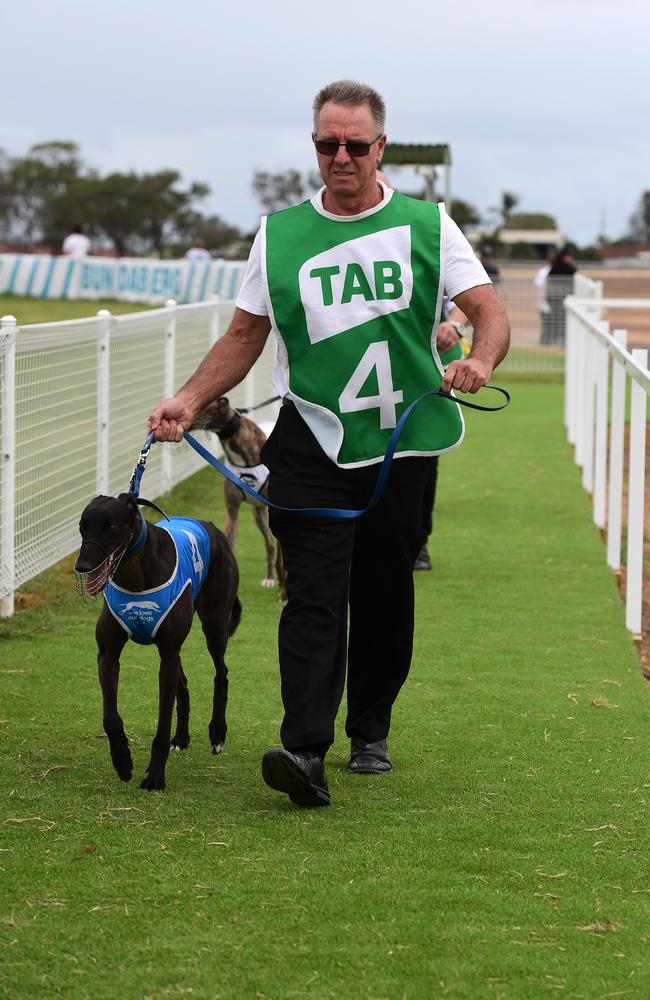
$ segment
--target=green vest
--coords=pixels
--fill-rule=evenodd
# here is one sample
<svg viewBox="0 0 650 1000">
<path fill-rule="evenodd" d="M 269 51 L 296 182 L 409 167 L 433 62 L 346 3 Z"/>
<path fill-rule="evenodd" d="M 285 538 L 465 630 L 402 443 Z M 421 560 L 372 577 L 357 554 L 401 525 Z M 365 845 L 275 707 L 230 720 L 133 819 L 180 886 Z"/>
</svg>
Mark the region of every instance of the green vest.
<svg viewBox="0 0 650 1000">
<path fill-rule="evenodd" d="M 404 409 L 423 393 L 441 385 L 442 367 L 435 346 L 435 331 L 439 321 L 442 296 L 440 253 L 441 216 L 438 205 L 394 194 L 379 210 L 362 218 L 341 221 L 321 215 L 309 201 L 263 219 L 262 255 L 273 324 L 286 351 L 290 395 L 327 455 L 341 467 L 369 465 L 382 459 L 392 432 Z M 463 438 L 463 422 L 457 405 L 433 396 L 419 404 L 408 419 L 397 446 L 396 455 L 434 455 L 453 449 Z"/>
</svg>

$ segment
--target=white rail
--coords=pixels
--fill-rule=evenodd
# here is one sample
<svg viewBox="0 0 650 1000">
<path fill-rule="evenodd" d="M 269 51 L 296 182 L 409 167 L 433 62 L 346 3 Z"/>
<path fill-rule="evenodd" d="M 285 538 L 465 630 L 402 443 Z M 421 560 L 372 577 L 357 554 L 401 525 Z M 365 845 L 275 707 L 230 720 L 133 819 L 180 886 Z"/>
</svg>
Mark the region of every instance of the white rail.
<svg viewBox="0 0 650 1000">
<path fill-rule="evenodd" d="M 645 453 L 647 401 L 650 390 L 647 349 L 627 350 L 627 330 L 619 329 L 610 332 L 608 323 L 599 318 L 606 308 L 650 309 L 650 299 L 582 299 L 570 297 L 564 302 L 567 318 L 567 362 L 565 368 L 565 420 L 569 442 L 574 445 L 576 462 L 582 469 L 582 484 L 592 495 L 594 523 L 606 531 L 608 564 L 616 571 L 620 571 L 623 525 L 625 416 L 628 380 L 631 386 L 628 468 L 627 552 L 626 561 L 626 626 L 638 639 L 642 629 L 645 486 Z"/>
<path fill-rule="evenodd" d="M 146 418 L 153 407 L 186 381 L 231 318 L 234 302 L 214 300 L 180 307 L 170 300 L 164 308 L 116 316 L 104 311 L 86 320 L 19 327 L 12 316 L 0 320 L 0 616 L 10 616 L 14 608 L 14 592 L 25 582 L 78 548 L 78 521 L 81 510 L 94 495 L 124 492 L 146 434 Z M 144 496 L 159 497 L 205 464 L 187 445 L 164 445 L 152 449 L 144 482 Z M 242 406 L 274 396 L 271 377 L 275 359 L 274 339 L 270 338 L 260 358 L 243 383 L 230 393 L 234 405 Z M 278 407 L 274 403 L 256 412 L 256 419 L 273 419 Z M 220 452 L 216 435 L 200 435 L 208 447 Z"/>
</svg>

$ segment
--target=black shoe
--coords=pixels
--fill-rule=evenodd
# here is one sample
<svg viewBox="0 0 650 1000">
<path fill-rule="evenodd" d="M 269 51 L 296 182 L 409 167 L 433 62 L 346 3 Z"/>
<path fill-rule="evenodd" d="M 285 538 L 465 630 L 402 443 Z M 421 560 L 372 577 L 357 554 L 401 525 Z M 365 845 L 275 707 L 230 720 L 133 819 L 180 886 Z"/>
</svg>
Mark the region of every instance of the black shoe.
<svg viewBox="0 0 650 1000">
<path fill-rule="evenodd" d="M 292 802 L 303 807 L 311 807 L 326 806 L 330 804 L 330 798 L 327 781 L 324 774 L 324 764 L 321 757 L 302 752 L 293 753 L 284 749 L 272 749 L 264 754 L 262 762 L 262 776 L 267 785 L 273 789 L 286 793 Z"/>
<path fill-rule="evenodd" d="M 431 571 L 432 567 L 430 558 L 426 544 L 422 546 L 414 564 L 414 571 Z"/>
<path fill-rule="evenodd" d="M 353 773 L 365 774 L 380 773 L 392 770 L 392 764 L 388 755 L 386 739 L 374 742 L 368 742 L 353 736 L 351 743 L 351 754 L 348 766 L 348 770 Z"/>
</svg>

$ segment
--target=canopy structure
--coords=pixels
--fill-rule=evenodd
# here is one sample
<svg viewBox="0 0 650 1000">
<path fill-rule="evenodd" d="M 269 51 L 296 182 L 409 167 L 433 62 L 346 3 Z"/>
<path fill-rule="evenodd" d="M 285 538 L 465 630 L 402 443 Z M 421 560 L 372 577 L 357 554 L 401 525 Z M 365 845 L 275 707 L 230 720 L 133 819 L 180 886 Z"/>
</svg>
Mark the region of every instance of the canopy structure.
<svg viewBox="0 0 650 1000">
<path fill-rule="evenodd" d="M 411 167 L 424 178 L 425 186 L 425 200 L 436 201 L 435 184 L 437 174 L 437 168 L 443 168 L 444 197 L 447 207 L 451 209 L 451 151 L 448 144 L 409 144 L 387 143 L 385 147 L 382 161 L 384 165 Z"/>
</svg>

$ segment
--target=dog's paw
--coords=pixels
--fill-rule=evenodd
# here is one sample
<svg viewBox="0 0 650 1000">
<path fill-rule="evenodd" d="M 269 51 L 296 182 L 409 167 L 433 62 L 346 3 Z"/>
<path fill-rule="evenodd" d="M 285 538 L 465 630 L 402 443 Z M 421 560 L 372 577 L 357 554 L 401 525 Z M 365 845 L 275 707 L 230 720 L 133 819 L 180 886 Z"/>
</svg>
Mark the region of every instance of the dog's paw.
<svg viewBox="0 0 650 1000">
<path fill-rule="evenodd" d="M 221 754 L 224 745 L 222 741 L 217 743 L 211 743 L 211 751 L 213 755 L 217 755 Z"/>
<path fill-rule="evenodd" d="M 261 582 L 261 587 L 269 589 L 275 587 L 276 584 L 274 579 L 270 578 L 264 578 Z"/>
<path fill-rule="evenodd" d="M 190 741 L 189 735 L 185 736 L 181 736 L 177 734 L 172 739 L 170 743 L 170 748 L 173 750 L 178 751 L 186 749 L 189 745 Z"/>
<path fill-rule="evenodd" d="M 133 764 L 131 755 L 127 748 L 126 753 L 111 755 L 111 758 L 115 769 L 120 779 L 125 782 L 127 782 L 132 778 Z"/>
<path fill-rule="evenodd" d="M 147 791 L 163 791 L 165 788 L 165 775 L 163 771 L 163 774 L 155 775 L 148 773 L 140 784 L 140 788 Z"/>
</svg>

